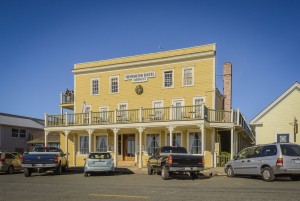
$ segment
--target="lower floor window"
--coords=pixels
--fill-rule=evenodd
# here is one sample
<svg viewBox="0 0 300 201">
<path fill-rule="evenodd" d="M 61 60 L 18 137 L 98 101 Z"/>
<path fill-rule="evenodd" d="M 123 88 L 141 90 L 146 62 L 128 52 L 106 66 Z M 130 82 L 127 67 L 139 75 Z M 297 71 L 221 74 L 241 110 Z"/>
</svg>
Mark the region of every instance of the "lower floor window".
<svg viewBox="0 0 300 201">
<path fill-rule="evenodd" d="M 147 150 L 148 154 L 153 154 L 158 147 L 159 149 L 160 143 L 160 138 L 159 134 L 148 134 L 147 137 Z"/>
<path fill-rule="evenodd" d="M 107 152 L 107 137 L 105 136 L 96 136 L 96 151 L 99 152 Z"/>
<path fill-rule="evenodd" d="M 202 154 L 202 137 L 201 132 L 190 132 L 189 135 L 189 150 L 190 154 Z"/>
<path fill-rule="evenodd" d="M 173 146 L 178 147 L 182 146 L 181 145 L 181 133 L 173 133 L 173 141 L 172 139 L 173 143 Z M 170 146 L 170 133 L 168 133 L 167 136 L 167 146 Z"/>
<path fill-rule="evenodd" d="M 88 136 L 80 136 L 80 154 L 88 154 L 89 152 L 89 147 Z"/>
</svg>

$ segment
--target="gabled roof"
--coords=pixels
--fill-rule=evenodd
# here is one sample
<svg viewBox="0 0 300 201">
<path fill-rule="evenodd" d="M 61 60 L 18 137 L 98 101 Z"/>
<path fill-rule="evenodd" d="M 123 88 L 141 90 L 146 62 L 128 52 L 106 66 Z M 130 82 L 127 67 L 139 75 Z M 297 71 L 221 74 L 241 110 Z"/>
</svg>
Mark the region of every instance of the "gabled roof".
<svg viewBox="0 0 300 201">
<path fill-rule="evenodd" d="M 297 82 L 292 85 L 292 86 L 276 99 L 262 111 L 250 121 L 250 123 L 251 125 L 260 124 L 259 120 L 264 116 L 271 110 L 275 107 L 287 97 L 293 92 L 296 90 L 299 90 L 300 92 L 300 84 Z"/>
<path fill-rule="evenodd" d="M 43 129 L 44 129 L 43 120 L 29 117 L 15 115 L 3 113 L 0 113 L 0 125 L 4 125 L 20 127 L 26 128 Z"/>
</svg>

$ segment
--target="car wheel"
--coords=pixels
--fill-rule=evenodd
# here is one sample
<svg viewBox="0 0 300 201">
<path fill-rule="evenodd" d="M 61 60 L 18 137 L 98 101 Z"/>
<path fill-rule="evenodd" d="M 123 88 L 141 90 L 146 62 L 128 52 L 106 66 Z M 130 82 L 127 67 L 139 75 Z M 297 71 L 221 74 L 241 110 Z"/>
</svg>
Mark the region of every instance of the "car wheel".
<svg viewBox="0 0 300 201">
<path fill-rule="evenodd" d="M 90 175 L 86 172 L 84 172 L 84 177 L 88 177 Z"/>
<path fill-rule="evenodd" d="M 26 168 L 25 167 L 24 172 L 25 177 L 30 177 L 32 173 L 31 169 Z"/>
<path fill-rule="evenodd" d="M 55 172 L 57 175 L 61 175 L 62 173 L 62 168 L 60 164 L 56 169 Z"/>
<path fill-rule="evenodd" d="M 162 174 L 161 172 L 162 177 L 164 180 L 168 180 L 169 178 L 169 173 L 164 165 L 162 168 Z"/>
<path fill-rule="evenodd" d="M 234 177 L 235 175 L 232 167 L 230 166 L 229 165 L 226 169 L 226 173 L 228 177 Z"/>
<path fill-rule="evenodd" d="M 153 173 L 153 169 L 152 169 L 150 164 L 148 162 L 147 167 L 148 171 L 148 175 L 152 175 Z"/>
<path fill-rule="evenodd" d="M 199 175 L 198 172 L 191 172 L 189 173 L 191 178 L 191 179 L 195 180 L 193 179 L 198 179 Z"/>
<path fill-rule="evenodd" d="M 270 167 L 266 167 L 262 169 L 262 174 L 261 172 L 262 176 L 262 179 L 265 181 L 270 182 L 274 181 L 275 177 Z"/>
<path fill-rule="evenodd" d="M 7 174 L 12 174 L 14 170 L 14 167 L 11 165 L 8 167 Z"/>
<path fill-rule="evenodd" d="M 291 174 L 290 179 L 294 181 L 299 181 L 300 179 L 300 175 L 292 175 Z"/>
</svg>

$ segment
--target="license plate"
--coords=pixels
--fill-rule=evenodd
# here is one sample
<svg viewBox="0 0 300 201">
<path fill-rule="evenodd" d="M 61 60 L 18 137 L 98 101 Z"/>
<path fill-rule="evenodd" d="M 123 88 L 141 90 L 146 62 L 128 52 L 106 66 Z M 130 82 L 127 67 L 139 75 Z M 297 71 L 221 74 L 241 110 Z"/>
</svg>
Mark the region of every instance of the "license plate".
<svg viewBox="0 0 300 201">
<path fill-rule="evenodd" d="M 191 168 L 189 167 L 185 167 L 185 170 L 191 170 Z"/>
<path fill-rule="evenodd" d="M 36 164 L 35 167 L 43 167 L 45 165 L 43 164 Z"/>
<path fill-rule="evenodd" d="M 295 160 L 295 162 L 296 164 L 300 164 L 300 160 Z"/>
</svg>

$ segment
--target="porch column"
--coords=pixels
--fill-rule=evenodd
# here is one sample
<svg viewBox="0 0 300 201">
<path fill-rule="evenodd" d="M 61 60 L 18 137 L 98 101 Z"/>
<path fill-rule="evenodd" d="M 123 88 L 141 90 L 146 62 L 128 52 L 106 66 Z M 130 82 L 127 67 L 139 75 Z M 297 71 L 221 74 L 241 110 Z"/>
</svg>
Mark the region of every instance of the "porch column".
<svg viewBox="0 0 300 201">
<path fill-rule="evenodd" d="M 202 134 L 201 138 L 202 136 L 202 153 L 204 157 L 205 153 L 204 153 L 206 149 L 206 138 L 205 125 L 203 124 L 201 124 L 201 129 L 200 127 Z"/>
<path fill-rule="evenodd" d="M 117 167 L 117 150 L 118 152 L 117 148 L 117 144 L 118 142 L 117 141 L 118 137 L 117 139 L 117 134 L 119 130 L 119 128 L 113 128 L 112 130 L 114 134 L 114 166 Z"/>
<path fill-rule="evenodd" d="M 168 127 L 167 128 L 170 134 L 170 146 L 173 146 L 173 132 L 175 128 L 175 126 L 171 125 Z"/>
<path fill-rule="evenodd" d="M 88 130 L 89 138 L 89 154 L 92 150 L 92 135 L 94 131 L 93 129 L 88 129 L 87 132 Z"/>
<path fill-rule="evenodd" d="M 139 132 L 139 168 L 142 168 L 142 134 L 145 128 L 146 127 L 141 127 L 137 128 Z"/>
<path fill-rule="evenodd" d="M 70 132 L 70 130 L 66 130 L 64 131 L 65 135 L 65 153 L 67 157 L 68 160 L 68 156 L 67 152 L 68 154 L 68 136 Z"/>
<path fill-rule="evenodd" d="M 76 156 L 77 154 L 76 149 L 77 139 L 75 135 L 73 137 L 74 144 L 73 149 L 73 164 L 76 168 Z M 78 135 L 77 133 L 76 135 Z"/>
<path fill-rule="evenodd" d="M 47 144 L 47 137 L 49 133 L 49 131 L 44 131 L 45 139 L 45 144 L 44 144 L 46 148 Z"/>
<path fill-rule="evenodd" d="M 234 130 L 232 127 L 231 132 L 231 159 L 233 159 L 234 153 Z"/>
<path fill-rule="evenodd" d="M 212 150 L 211 149 L 212 157 L 212 167 L 216 167 L 215 164 L 215 128 L 212 129 L 211 138 L 211 148 Z"/>
</svg>

